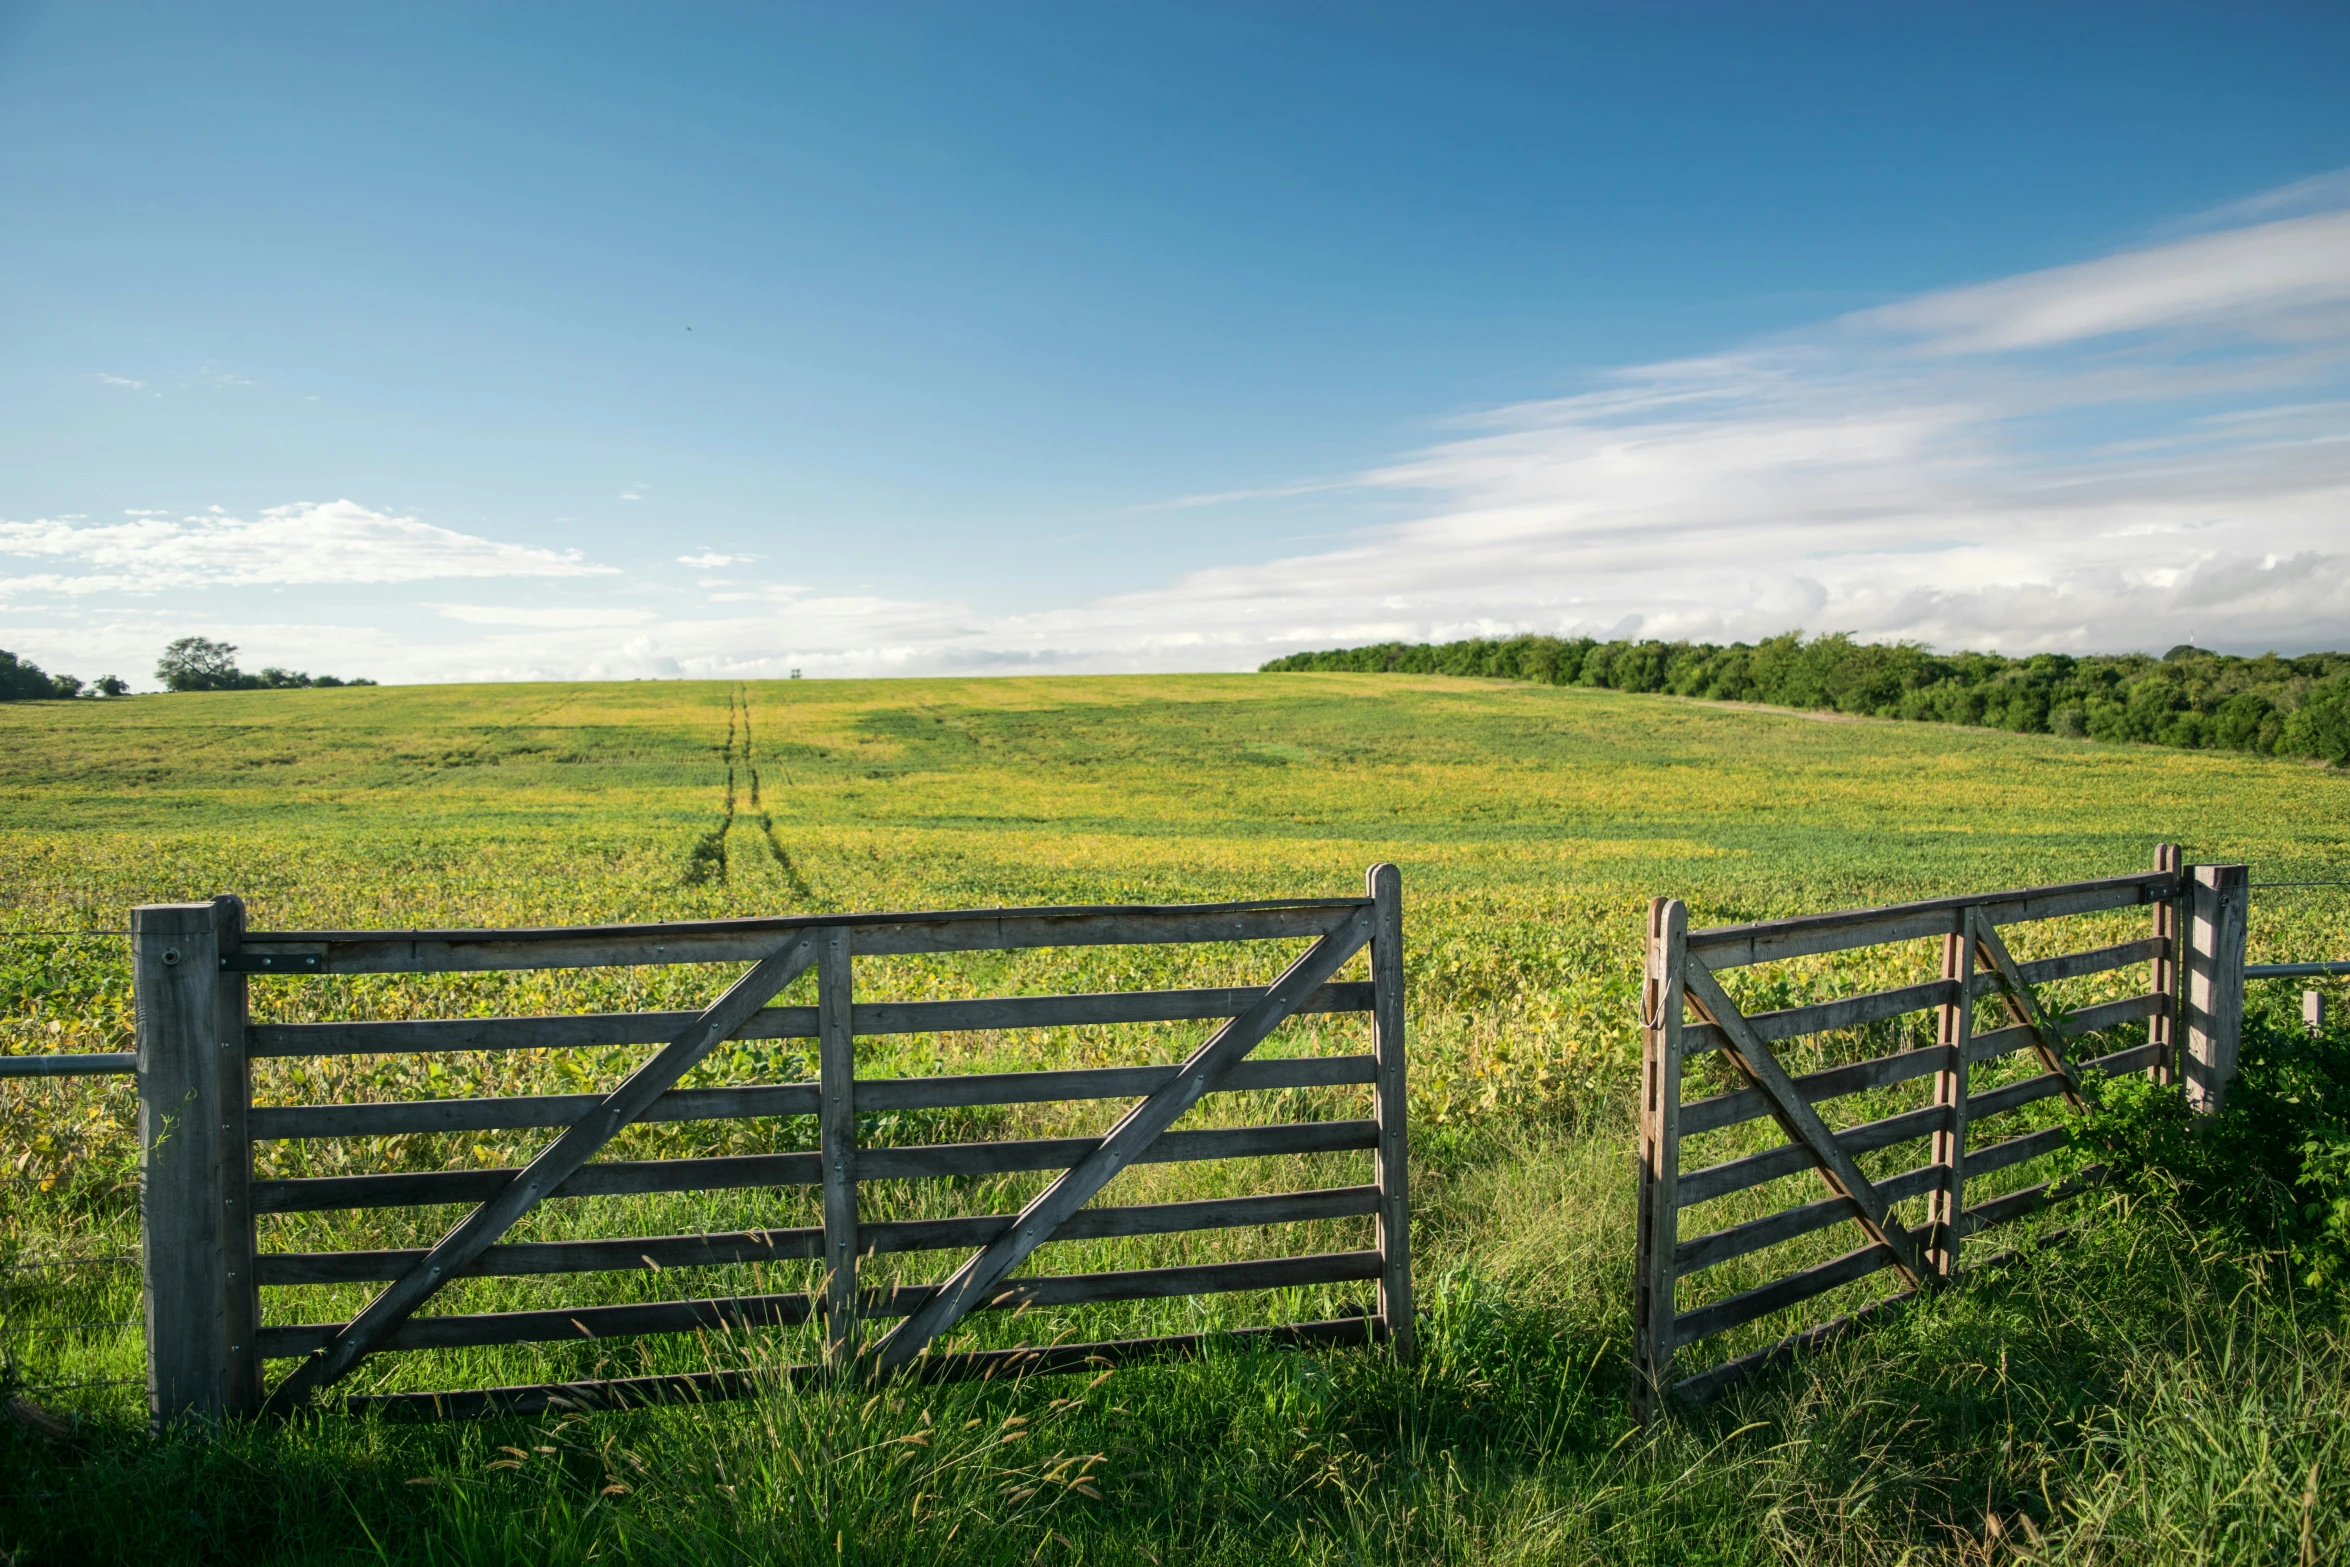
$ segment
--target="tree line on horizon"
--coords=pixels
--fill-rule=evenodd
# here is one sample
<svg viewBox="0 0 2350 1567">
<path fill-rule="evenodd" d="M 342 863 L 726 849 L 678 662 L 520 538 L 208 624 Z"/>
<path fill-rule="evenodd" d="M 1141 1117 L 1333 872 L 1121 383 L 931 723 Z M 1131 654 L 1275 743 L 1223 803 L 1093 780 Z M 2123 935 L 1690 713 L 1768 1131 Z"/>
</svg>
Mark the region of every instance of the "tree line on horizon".
<svg viewBox="0 0 2350 1567">
<path fill-rule="evenodd" d="M 2163 654 L 2037 654 L 2020 657 L 1970 651 L 1939 655 L 1914 642 L 1863 643 L 1842 632 L 1806 638 L 1799 630 L 1748 645 L 1531 636 L 1427 644 L 1389 643 L 1288 655 L 1262 664 L 1261 672 L 1367 672 L 1483 677 L 1647 693 L 2197 749 L 2308 757 L 2350 765 L 2350 652 L 2235 657 L 2182 644 Z"/>
<path fill-rule="evenodd" d="M 269 666 L 256 673 L 243 672 L 235 662 L 236 646 L 198 637 L 184 637 L 169 644 L 157 665 L 156 678 L 171 692 L 226 690 L 362 687 L 377 684 L 366 678 L 344 679 Z M 69 674 L 49 674 L 30 660 L 0 649 L 0 702 L 120 697 L 130 693 L 129 683 L 112 674 L 87 683 Z"/>
</svg>

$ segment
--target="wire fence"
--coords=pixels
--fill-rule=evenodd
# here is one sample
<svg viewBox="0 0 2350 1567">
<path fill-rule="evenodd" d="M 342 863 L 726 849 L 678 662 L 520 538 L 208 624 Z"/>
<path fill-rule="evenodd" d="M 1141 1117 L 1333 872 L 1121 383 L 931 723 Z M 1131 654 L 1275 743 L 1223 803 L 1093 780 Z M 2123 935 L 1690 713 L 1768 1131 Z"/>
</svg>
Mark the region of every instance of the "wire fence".
<svg viewBox="0 0 2350 1567">
<path fill-rule="evenodd" d="M 144 1385 L 144 1376 L 77 1377 L 66 1380 L 35 1380 L 39 1373 L 31 1369 L 55 1358 L 41 1352 L 44 1340 L 53 1341 L 75 1335 L 121 1333 L 145 1328 L 144 1316 L 49 1320 L 38 1311 L 46 1302 L 23 1287 L 27 1277 L 138 1268 L 142 1259 L 136 1254 L 117 1254 L 82 1257 L 50 1257 L 0 1264 L 0 1383 L 13 1392 L 34 1395 Z M 143 1336 L 138 1349 L 144 1354 Z"/>
</svg>

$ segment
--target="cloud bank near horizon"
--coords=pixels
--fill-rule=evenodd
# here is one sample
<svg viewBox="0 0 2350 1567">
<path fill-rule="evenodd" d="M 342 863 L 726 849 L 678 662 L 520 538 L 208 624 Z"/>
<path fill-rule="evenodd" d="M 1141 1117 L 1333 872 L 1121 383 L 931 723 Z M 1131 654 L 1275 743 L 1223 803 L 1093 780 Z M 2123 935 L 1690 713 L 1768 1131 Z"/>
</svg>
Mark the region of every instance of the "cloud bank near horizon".
<svg viewBox="0 0 2350 1567">
<path fill-rule="evenodd" d="M 1018 615 L 977 605 L 824 594 L 756 576 L 758 556 L 710 549 L 672 559 L 700 574 L 663 586 L 570 552 L 497 542 L 345 502 L 277 507 L 250 521 L 216 515 L 0 522 L 0 612 L 29 656 L 137 668 L 166 620 L 296 659 L 396 679 L 830 675 L 1236 669 L 1300 648 L 1525 632 L 1746 640 L 1798 627 L 2007 651 L 2350 646 L 2350 179 L 2335 175 L 2245 202 L 2201 231 L 2087 262 L 1923 295 L 1705 357 L 1620 368 L 1574 394 L 1463 417 L 1429 447 L 1346 479 L 1187 499 L 1168 506 L 1278 506 L 1303 493 L 1415 501 L 1413 520 L 1360 529 L 1338 548 L 1280 559 L 1213 565 L 1145 590 Z M 214 604 L 225 589 L 449 582 L 542 584 L 513 605 L 417 602 L 324 625 L 239 621 Z"/>
</svg>

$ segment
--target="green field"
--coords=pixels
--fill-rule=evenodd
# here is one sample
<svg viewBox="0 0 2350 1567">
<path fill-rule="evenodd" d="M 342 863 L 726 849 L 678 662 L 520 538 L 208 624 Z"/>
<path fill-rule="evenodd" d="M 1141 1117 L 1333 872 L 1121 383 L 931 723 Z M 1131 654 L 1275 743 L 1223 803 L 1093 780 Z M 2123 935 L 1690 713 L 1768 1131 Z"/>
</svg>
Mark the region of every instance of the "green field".
<svg viewBox="0 0 2350 1567">
<path fill-rule="evenodd" d="M 1399 864 L 1406 893 L 1417 1259 L 1428 1349 L 1409 1370 L 1368 1354 L 1221 1356 L 1193 1365 L 866 1398 L 824 1391 L 701 1410 L 433 1428 L 336 1421 L 203 1443 L 146 1441 L 129 1388 L 41 1394 L 85 1422 L 73 1446 L 9 1435 L 0 1551 L 45 1560 L 1714 1560 L 1983 1560 L 2020 1543 L 2048 1559 L 2327 1560 L 2350 1546 L 2350 1395 L 2337 1302 L 2137 1201 L 2104 1201 L 2079 1244 L 1958 1292 L 1685 1423 L 1639 1435 L 1623 1415 L 1631 1184 L 1626 1128 L 1642 914 L 1653 895 L 1684 897 L 1696 925 L 2140 870 L 2162 840 L 2274 882 L 2341 879 L 2350 858 L 2350 774 L 2303 763 L 1435 677 L 1294 674 L 1034 680 L 546 685 L 227 693 L 0 707 L 0 968 L 8 1052 L 127 1048 L 125 943 L 35 932 L 120 929 L 130 904 L 239 893 L 258 928 L 540 924 L 901 908 L 1195 900 L 1356 892 L 1370 863 Z M 136 1239 L 131 1092 L 117 1081 L 5 1086 L 6 1261 L 119 1254 Z M 732 973 L 684 970 L 255 982 L 256 1015 L 273 1021 L 682 1006 L 712 997 Z M 1262 981 L 1286 956 L 1264 946 L 859 961 L 860 996 L 912 997 Z M 12 1274 L 3 1332 L 14 1383 L 47 1386 L 137 1374 L 137 1331 L 66 1328 L 137 1315 L 133 1275 L 96 1268 Z M 641 1050 L 266 1064 L 263 1101 L 474 1095 L 612 1083 Z M 366 1387 L 434 1387 L 807 1358 L 809 1345 L 787 1331 L 740 1344 L 679 1340 L 382 1357 L 359 1376 Z M 1174 1026 L 867 1041 L 858 1058 L 871 1075 L 1169 1059 L 1202 1036 Z M 1356 1296 L 1337 1288 L 983 1321 L 973 1342 L 1187 1330 L 1328 1314 Z M 807 1223 L 799 1193 L 574 1202 L 532 1221 L 539 1236 Z M 501 1309 L 795 1286 L 751 1269 L 468 1283 L 449 1309 Z M 264 1170 L 301 1173 L 511 1163 L 528 1145 L 470 1138 L 263 1146 Z M 1358 1155 L 1130 1171 L 1108 1200 L 1154 1200 L 1361 1180 Z M 1240 1233 L 1055 1247 L 1053 1272 L 1362 1245 L 1344 1220 L 1308 1237 Z M 2350 894 L 2279 887 L 2254 901 L 2253 961 L 2350 956 Z M 1780 1005 L 1933 972 L 1920 949 L 1740 975 L 1742 1005 Z M 1020 1109 L 892 1119 L 869 1142 L 917 1142 L 1098 1128 L 1113 1107 Z M 273 1220 L 267 1246 L 414 1244 L 450 1220 L 448 1211 Z M 809 1147 L 813 1128 L 791 1121 L 637 1129 L 619 1156 Z M 1012 1178 L 867 1192 L 883 1215 L 1001 1210 L 1036 1188 Z M 1360 1114 L 1332 1090 L 1222 1096 L 1187 1125 Z M 714 1056 L 691 1081 L 773 1081 L 810 1071 L 793 1048 L 745 1045 Z M 2016 932 L 2019 956 L 2143 933 L 2137 915 Z M 1831 1233 L 1698 1284 L 1692 1303 L 1850 1244 Z M 1361 1049 L 1358 1023 L 1293 1023 L 1268 1051 Z M 328 1321 L 357 1294 L 273 1290 L 271 1320 Z M 1823 1059 L 1895 1037 L 1883 1026 L 1806 1046 Z M 2106 975 L 2059 993 L 2072 1006 L 2127 991 Z M 1729 1354 L 1787 1329 L 1782 1319 L 1719 1342 Z M 936 1255 L 899 1261 L 907 1280 L 945 1271 Z"/>
</svg>

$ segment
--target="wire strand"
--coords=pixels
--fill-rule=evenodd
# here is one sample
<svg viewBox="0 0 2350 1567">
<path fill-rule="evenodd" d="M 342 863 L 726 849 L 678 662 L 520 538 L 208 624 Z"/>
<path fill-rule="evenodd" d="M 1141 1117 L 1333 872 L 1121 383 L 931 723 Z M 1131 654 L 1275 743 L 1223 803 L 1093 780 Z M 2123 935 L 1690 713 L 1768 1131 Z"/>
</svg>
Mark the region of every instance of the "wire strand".
<svg viewBox="0 0 2350 1567">
<path fill-rule="evenodd" d="M 85 930 L 28 930 L 0 929 L 0 939 L 27 938 L 124 937 L 132 935 L 130 930 L 101 929 Z"/>
<path fill-rule="evenodd" d="M 138 1256 L 114 1256 L 76 1259 L 48 1259 L 29 1262 L 20 1262 L 7 1265 L 6 1271 L 15 1272 L 68 1269 L 73 1267 L 110 1265 L 121 1266 L 138 1264 L 141 1260 Z"/>
</svg>

